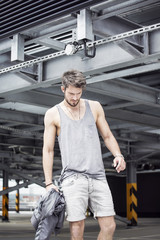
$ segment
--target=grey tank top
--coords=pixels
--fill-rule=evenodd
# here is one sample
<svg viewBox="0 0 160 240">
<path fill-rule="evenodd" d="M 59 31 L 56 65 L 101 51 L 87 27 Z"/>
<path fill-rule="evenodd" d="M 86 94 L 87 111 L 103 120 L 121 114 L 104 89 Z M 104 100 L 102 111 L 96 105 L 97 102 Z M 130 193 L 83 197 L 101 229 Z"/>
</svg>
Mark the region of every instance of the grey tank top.
<svg viewBox="0 0 160 240">
<path fill-rule="evenodd" d="M 60 133 L 58 139 L 61 154 L 62 162 L 62 167 L 61 180 L 63 180 L 67 177 L 72 175 L 76 173 L 80 173 L 93 178 L 100 179 L 105 179 L 105 173 L 101 150 L 100 142 L 97 129 L 94 118 L 89 105 L 88 100 L 85 100 L 85 107 L 86 105 L 85 113 L 82 119 L 78 120 L 73 120 L 67 116 L 67 115 L 60 106 L 58 103 L 57 107 L 60 115 L 60 127 L 61 125 Z"/>
</svg>

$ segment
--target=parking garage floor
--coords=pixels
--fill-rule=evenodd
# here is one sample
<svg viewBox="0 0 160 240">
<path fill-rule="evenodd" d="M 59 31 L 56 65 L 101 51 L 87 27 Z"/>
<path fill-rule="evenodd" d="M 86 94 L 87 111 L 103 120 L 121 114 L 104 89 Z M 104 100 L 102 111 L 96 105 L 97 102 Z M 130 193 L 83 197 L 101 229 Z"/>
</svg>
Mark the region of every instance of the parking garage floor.
<svg viewBox="0 0 160 240">
<path fill-rule="evenodd" d="M 114 240 L 156 240 L 160 239 L 160 218 L 138 218 L 138 226 L 134 227 L 129 227 L 123 222 L 116 220 L 117 226 L 114 237 Z M 34 238 L 35 232 L 30 222 L 30 218 L 32 214 L 31 212 L 23 212 L 17 213 L 11 212 L 9 214 L 10 222 L 0 222 L 0 240 L 33 240 Z M 86 225 L 85 229 L 84 240 L 96 240 L 99 230 L 97 223 L 98 222 L 89 216 L 86 220 Z M 69 240 L 70 238 L 68 223 L 65 220 L 64 226 L 60 234 L 56 238 L 52 235 L 51 240 Z"/>
</svg>

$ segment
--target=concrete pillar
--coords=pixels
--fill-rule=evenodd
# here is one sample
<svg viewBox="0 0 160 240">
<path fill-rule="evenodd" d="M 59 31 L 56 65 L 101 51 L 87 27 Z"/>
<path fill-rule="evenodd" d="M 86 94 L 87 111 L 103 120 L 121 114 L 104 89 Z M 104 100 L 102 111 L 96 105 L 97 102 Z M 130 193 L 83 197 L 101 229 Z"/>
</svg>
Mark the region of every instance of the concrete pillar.
<svg viewBox="0 0 160 240">
<path fill-rule="evenodd" d="M 8 211 L 9 209 L 9 194 L 7 193 L 8 194 L 4 194 L 2 197 L 2 221 L 9 221 Z M 7 173 L 4 169 L 3 172 L 3 190 L 7 189 L 8 187 L 8 171 Z"/>
</svg>

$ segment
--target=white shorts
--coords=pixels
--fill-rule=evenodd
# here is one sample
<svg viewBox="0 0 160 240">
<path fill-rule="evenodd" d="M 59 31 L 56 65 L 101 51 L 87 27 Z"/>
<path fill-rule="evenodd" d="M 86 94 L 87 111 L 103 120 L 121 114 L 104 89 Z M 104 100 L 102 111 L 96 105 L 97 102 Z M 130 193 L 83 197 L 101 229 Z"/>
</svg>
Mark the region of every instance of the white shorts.
<svg viewBox="0 0 160 240">
<path fill-rule="evenodd" d="M 107 183 L 106 179 L 100 180 L 95 179 L 85 176 L 81 174 L 75 174 L 63 180 L 62 185 L 62 190 L 65 198 L 66 204 L 66 209 L 67 219 L 69 222 L 73 222 L 82 220 L 86 218 L 86 211 L 89 206 L 90 209 L 95 217 L 114 216 L 115 214 L 112 197 L 111 192 Z"/>
</svg>

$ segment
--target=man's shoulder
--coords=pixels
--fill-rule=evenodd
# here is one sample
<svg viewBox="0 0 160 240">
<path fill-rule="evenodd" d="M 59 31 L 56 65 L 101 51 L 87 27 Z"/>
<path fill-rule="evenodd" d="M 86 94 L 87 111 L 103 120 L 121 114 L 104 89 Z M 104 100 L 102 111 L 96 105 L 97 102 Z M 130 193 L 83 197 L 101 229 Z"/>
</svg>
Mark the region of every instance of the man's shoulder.
<svg viewBox="0 0 160 240">
<path fill-rule="evenodd" d="M 93 100 L 88 100 L 90 107 L 96 108 L 101 106 L 100 102 Z"/>
<path fill-rule="evenodd" d="M 46 111 L 45 115 L 49 117 L 56 114 L 57 112 L 58 114 L 58 110 L 56 105 L 50 108 Z"/>
<path fill-rule="evenodd" d="M 56 105 L 52 107 L 46 111 L 45 116 L 45 121 L 52 123 L 50 122 L 55 123 L 56 123 L 59 117 L 58 109 Z"/>
</svg>

